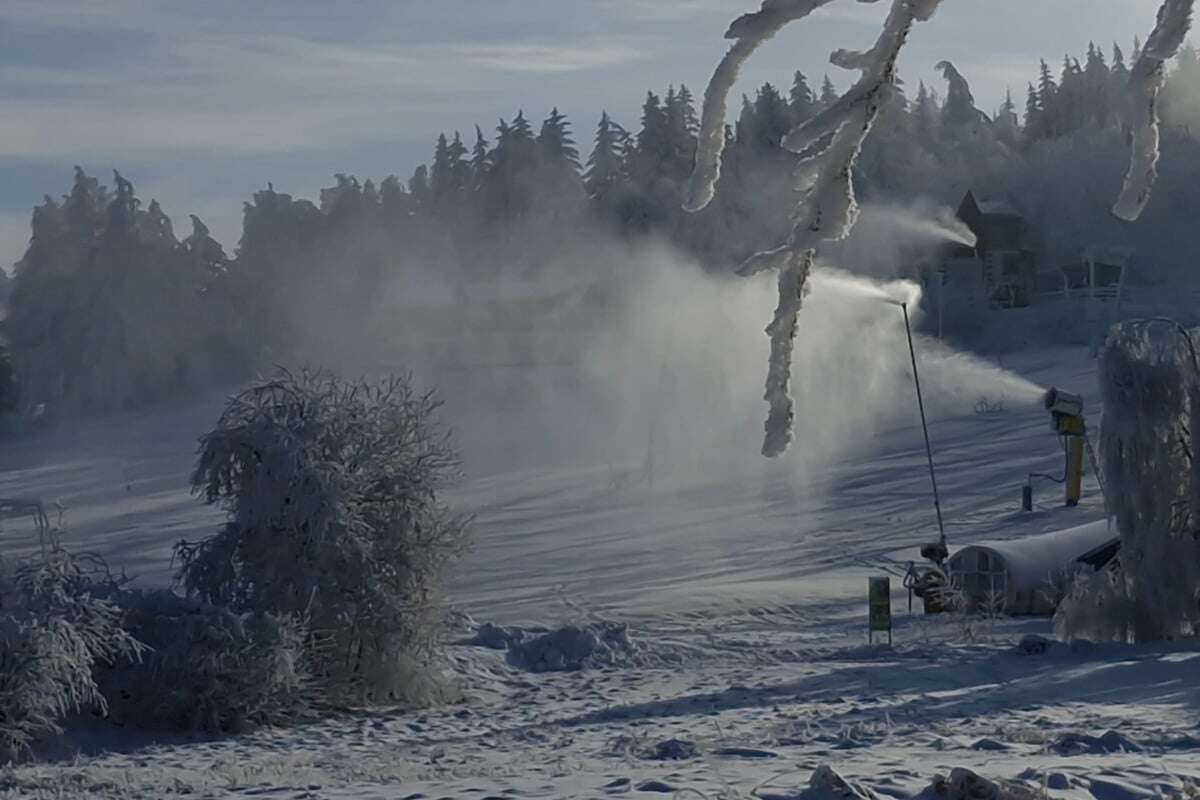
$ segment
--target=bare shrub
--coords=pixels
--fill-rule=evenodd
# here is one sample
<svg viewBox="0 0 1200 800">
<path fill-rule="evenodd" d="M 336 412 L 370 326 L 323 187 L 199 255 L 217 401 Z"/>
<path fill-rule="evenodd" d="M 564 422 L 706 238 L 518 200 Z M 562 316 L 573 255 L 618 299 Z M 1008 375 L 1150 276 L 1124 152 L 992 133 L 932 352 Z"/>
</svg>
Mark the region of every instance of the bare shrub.
<svg viewBox="0 0 1200 800">
<path fill-rule="evenodd" d="M 61 733 L 64 717 L 88 710 L 131 726 L 228 733 L 263 724 L 285 724 L 310 713 L 318 701 L 361 699 L 444 700 L 451 695 L 427 670 L 442 615 L 438 596 L 442 569 L 464 546 L 467 520 L 439 502 L 437 492 L 459 464 L 448 437 L 434 424 L 438 403 L 431 394 L 414 392 L 407 378 L 346 382 L 324 374 L 284 372 L 231 399 L 214 430 L 203 438 L 192 487 L 210 502 L 228 504 L 229 521 L 212 539 L 179 545 L 180 579 L 191 598 L 167 592 L 128 592 L 99 559 L 65 552 L 52 535 L 39 558 L 20 564 L 0 563 L 0 746 L 13 758 L 29 753 L 37 739 Z"/>
<path fill-rule="evenodd" d="M 16 565 L 0 560 L 0 723 L 0 747 L 12 760 L 29 754 L 38 739 L 62 733 L 61 720 L 72 713 L 91 709 L 105 714 L 108 705 L 94 677 L 95 668 L 137 659 L 145 648 L 122 626 L 122 610 L 102 595 L 117 585 L 99 560 L 69 554 L 55 543 L 41 557 Z"/>
<path fill-rule="evenodd" d="M 434 420 L 440 404 L 432 393 L 415 392 L 408 377 L 346 381 L 324 373 L 283 371 L 230 399 L 214 430 L 203 437 L 192 484 L 210 503 L 226 503 L 230 520 L 214 538 L 177 546 L 182 584 L 194 596 L 237 612 L 262 612 L 308 619 L 308 645 L 319 681 L 335 692 L 352 688 L 366 699 L 418 700 L 412 666 L 431 654 L 440 622 L 439 593 L 443 569 L 464 547 L 468 519 L 451 512 L 436 496 L 440 488 L 457 473 L 459 461 L 448 436 Z"/>
</svg>

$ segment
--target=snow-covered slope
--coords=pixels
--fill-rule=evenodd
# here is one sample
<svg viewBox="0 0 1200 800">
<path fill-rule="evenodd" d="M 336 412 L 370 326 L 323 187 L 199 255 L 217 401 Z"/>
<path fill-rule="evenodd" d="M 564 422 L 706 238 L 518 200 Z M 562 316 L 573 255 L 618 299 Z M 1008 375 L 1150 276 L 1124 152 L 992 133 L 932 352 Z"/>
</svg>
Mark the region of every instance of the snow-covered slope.
<svg viewBox="0 0 1200 800">
<path fill-rule="evenodd" d="M 459 412 L 452 396 L 446 416 L 460 431 L 466 460 L 464 480 L 451 491 L 453 502 L 477 515 L 475 548 L 453 576 L 452 603 L 482 617 L 498 621 L 552 622 L 563 597 L 604 614 L 664 618 L 677 614 L 717 614 L 860 598 L 865 571 L 916 555 L 914 547 L 937 536 L 914 397 L 898 396 L 889 426 L 851 446 L 842 459 L 797 471 L 795 463 L 778 468 L 748 453 L 715 453 L 722 461 L 706 473 L 692 471 L 671 443 L 646 444 L 636 460 L 587 463 L 585 449 L 559 446 L 539 453 L 537 409 L 530 419 L 480 417 L 478 411 Z M 0 497 L 38 497 L 61 508 L 68 544 L 97 552 L 149 583 L 169 582 L 171 548 L 179 539 L 206 536 L 221 520 L 220 510 L 206 507 L 186 489 L 198 436 L 218 415 L 222 397 L 214 396 L 179 411 L 134 415 L 18 440 L 0 451 Z M 1062 452 L 1044 413 L 1035 407 L 981 411 L 962 400 L 940 404 L 953 412 L 932 418 L 931 429 L 950 543 L 1013 537 L 1095 519 L 1101 504 L 1093 487 L 1081 509 L 1063 510 L 1053 483 L 1038 483 L 1038 513 L 1019 515 L 1020 488 L 1029 472 L 1061 473 Z M 1063 350 L 1013 363 L 1035 381 L 1092 391 L 1095 365 L 1083 350 Z M 22 520 L 8 520 L 4 535 L 11 553 L 34 547 L 33 527 Z"/>
<path fill-rule="evenodd" d="M 1066 797 L 1132 798 L 1181 789 L 1200 752 L 1194 729 L 1199 695 L 1195 646 L 1052 648 L 1044 654 L 1017 654 L 1012 645 L 1024 632 L 1048 633 L 1046 621 L 937 619 L 908 614 L 897 580 L 895 648 L 865 647 L 866 577 L 898 570 L 936 531 L 913 397 L 901 392 L 863 437 L 845 429 L 846 448 L 764 466 L 749 437 L 750 459 L 731 450 L 698 455 L 675 438 L 650 431 L 641 449 L 573 447 L 535 403 L 503 403 L 503 413 L 488 413 L 482 386 L 520 393 L 525 377 L 476 370 L 450 393 L 447 414 L 465 444 L 466 475 L 451 499 L 477 514 L 476 547 L 452 575 L 450 604 L 478 621 L 521 626 L 627 622 L 633 647 L 605 666 L 573 673 L 530 673 L 506 661 L 504 652 L 458 643 L 448 651 L 469 699 L 463 706 L 424 712 L 375 713 L 221 741 L 119 742 L 103 732 L 106 749 L 79 762 L 0 773 L 0 796 L 122 796 L 303 797 L 647 797 L 692 788 L 709 796 L 744 796 L 764 782 L 761 796 L 795 797 L 814 768 L 824 763 L 888 796 L 907 796 L 959 766 Z M 98 552 L 151 582 L 167 582 L 172 544 L 211 531 L 221 516 L 187 494 L 194 438 L 216 415 L 221 398 L 209 398 L 184 410 L 116 419 L 97 426 L 25 438 L 0 451 L 0 492 L 62 503 L 70 544 Z M 1102 505 L 1090 476 L 1081 508 L 1063 509 L 1058 485 L 1039 482 L 1034 514 L 1019 513 L 1020 487 L 1029 472 L 1060 473 L 1062 452 L 1044 412 L 1032 406 L 972 403 L 969 388 L 954 396 L 947 364 L 932 356 L 926 361 L 935 451 L 950 545 L 1018 537 L 1099 519 Z M 1007 364 L 1040 385 L 1056 384 L 1095 397 L 1095 363 L 1083 349 L 1028 354 Z M 3 533 L 9 552 L 34 547 L 31 526 L 10 519 Z"/>
</svg>

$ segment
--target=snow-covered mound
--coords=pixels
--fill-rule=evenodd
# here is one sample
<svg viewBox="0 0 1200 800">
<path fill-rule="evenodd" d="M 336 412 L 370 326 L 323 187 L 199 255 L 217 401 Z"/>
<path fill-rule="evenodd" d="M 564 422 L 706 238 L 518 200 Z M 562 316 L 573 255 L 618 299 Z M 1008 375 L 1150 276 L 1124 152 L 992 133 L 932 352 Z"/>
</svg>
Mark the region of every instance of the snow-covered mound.
<svg viewBox="0 0 1200 800">
<path fill-rule="evenodd" d="M 510 664 L 532 672 L 572 671 L 590 668 L 630 663 L 637 653 L 637 648 L 629 638 L 627 626 L 615 623 L 601 622 L 578 626 L 572 625 L 530 637 L 524 637 L 508 645 L 508 660 Z"/>
</svg>

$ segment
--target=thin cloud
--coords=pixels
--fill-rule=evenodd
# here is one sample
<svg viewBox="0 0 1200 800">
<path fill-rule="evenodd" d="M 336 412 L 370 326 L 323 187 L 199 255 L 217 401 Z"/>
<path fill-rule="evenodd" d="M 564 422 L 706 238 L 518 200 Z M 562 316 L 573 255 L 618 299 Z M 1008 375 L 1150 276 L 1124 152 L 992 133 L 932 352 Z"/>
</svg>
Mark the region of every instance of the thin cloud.
<svg viewBox="0 0 1200 800">
<path fill-rule="evenodd" d="M 448 51 L 477 66 L 517 73 L 565 73 L 586 71 L 636 63 L 646 58 L 646 50 L 613 41 L 569 46 L 518 43 L 488 44 L 475 43 L 449 46 Z M 436 58 L 439 54 L 440 48 L 431 46 L 422 48 Z"/>
<path fill-rule="evenodd" d="M 340 146 L 378 140 L 389 124 L 447 110 L 486 93 L 489 85 L 526 76 L 579 73 L 635 63 L 648 51 L 613 38 L 563 46 L 536 42 L 426 44 L 391 48 L 319 41 L 287 35 L 193 33 L 159 37 L 137 60 L 100 69 L 91 65 L 72 68 L 18 67 L 5 70 L 0 80 L 0 101 L 22 112 L 9 118 L 0 145 L 0 157 L 34 157 L 89 153 L 132 157 L 201 151 L 247 154 Z"/>
<path fill-rule="evenodd" d="M 754 10 L 757 4 L 754 0 L 744 3 L 740 8 L 738 3 L 727 0 L 606 0 L 601 4 L 615 16 L 646 22 L 671 22 L 678 23 L 680 20 L 715 17 L 731 19 L 735 16 L 746 11 Z"/>
<path fill-rule="evenodd" d="M 154 6 L 145 0 L 8 0 L 0 11 L 0 18 L 16 22 L 79 26 L 92 25 L 99 21 L 121 22 L 123 27 L 128 27 L 129 21 L 134 19 L 139 26 L 146 21 L 146 13 L 154 10 Z"/>
</svg>

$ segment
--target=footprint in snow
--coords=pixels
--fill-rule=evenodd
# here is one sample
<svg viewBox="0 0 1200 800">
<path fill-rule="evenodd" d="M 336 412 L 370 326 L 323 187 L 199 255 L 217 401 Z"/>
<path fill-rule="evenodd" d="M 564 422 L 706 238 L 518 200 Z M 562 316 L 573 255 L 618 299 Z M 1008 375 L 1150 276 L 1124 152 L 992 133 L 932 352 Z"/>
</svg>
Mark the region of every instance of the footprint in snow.
<svg viewBox="0 0 1200 800">
<path fill-rule="evenodd" d="M 631 787 L 631 780 L 628 778 L 617 778 L 604 785 L 603 787 L 608 794 L 624 794 L 629 792 Z"/>
<path fill-rule="evenodd" d="M 654 780 L 649 780 L 641 783 L 636 786 L 637 791 L 668 794 L 672 794 L 676 792 L 675 787 L 662 781 Z"/>
<path fill-rule="evenodd" d="M 779 754 L 772 751 L 758 749 L 754 748 L 736 747 L 725 747 L 713 751 L 715 755 L 725 757 L 759 759 L 779 758 Z"/>
<path fill-rule="evenodd" d="M 970 745 L 970 749 L 978 751 L 1003 751 L 1011 749 L 1009 745 L 1003 743 L 989 738 L 983 738 Z"/>
</svg>

